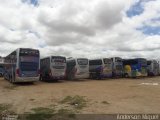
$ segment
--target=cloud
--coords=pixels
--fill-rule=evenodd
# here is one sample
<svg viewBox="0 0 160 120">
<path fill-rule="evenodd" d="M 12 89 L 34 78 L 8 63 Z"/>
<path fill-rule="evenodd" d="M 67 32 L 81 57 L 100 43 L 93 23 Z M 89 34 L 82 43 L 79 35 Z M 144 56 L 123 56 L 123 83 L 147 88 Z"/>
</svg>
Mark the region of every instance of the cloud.
<svg viewBox="0 0 160 120">
<path fill-rule="evenodd" d="M 160 54 L 160 40 L 159 29 L 151 29 L 151 27 L 159 27 L 160 23 L 159 17 L 159 11 L 160 1 L 156 0 L 149 0 L 145 2 L 138 0 L 134 1 L 130 0 L 120 0 L 116 1 L 110 0 L 92 0 L 88 1 L 84 0 L 79 1 L 71 0 L 40 0 L 36 1 L 26 0 L 25 1 L 17 0 L 12 1 L 8 0 L 4 1 L 0 0 L 1 4 L 0 5 L 0 46 L 0 55 L 5 56 L 11 52 L 15 49 L 19 47 L 29 47 L 39 49 L 42 57 L 50 55 L 63 55 L 69 57 L 71 56 L 76 57 L 86 57 L 90 58 L 101 57 L 109 57 L 118 56 L 126 58 L 129 57 L 140 57 L 153 58 L 160 59 L 156 54 Z M 136 2 L 139 2 L 141 9 L 144 9 L 138 14 L 134 14 L 133 8 L 135 9 L 139 6 L 134 6 Z M 126 14 L 129 9 L 133 17 L 131 17 Z M 143 31 L 148 27 L 146 32 Z"/>
</svg>

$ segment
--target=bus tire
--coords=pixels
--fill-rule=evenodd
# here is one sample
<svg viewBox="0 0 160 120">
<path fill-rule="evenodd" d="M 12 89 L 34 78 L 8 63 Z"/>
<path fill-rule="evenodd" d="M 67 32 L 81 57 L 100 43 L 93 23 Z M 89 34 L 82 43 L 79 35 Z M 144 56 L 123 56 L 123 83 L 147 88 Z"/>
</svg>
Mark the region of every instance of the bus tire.
<svg viewBox="0 0 160 120">
<path fill-rule="evenodd" d="M 90 74 L 90 79 L 92 79 L 92 74 Z"/>
<path fill-rule="evenodd" d="M 15 75 L 13 75 L 12 79 L 12 83 L 16 82 L 15 81 Z"/>
<path fill-rule="evenodd" d="M 10 74 L 9 77 L 9 82 L 12 83 L 12 79 Z"/>
<path fill-rule="evenodd" d="M 75 77 L 73 73 L 71 76 L 71 80 L 74 80 Z"/>
<path fill-rule="evenodd" d="M 44 76 L 42 76 L 42 81 L 46 81 L 47 78 L 46 75 Z"/>
<path fill-rule="evenodd" d="M 42 75 L 39 76 L 39 81 L 42 81 Z"/>
<path fill-rule="evenodd" d="M 14 83 L 13 78 L 11 75 L 10 82 L 13 83 L 13 81 Z"/>
</svg>

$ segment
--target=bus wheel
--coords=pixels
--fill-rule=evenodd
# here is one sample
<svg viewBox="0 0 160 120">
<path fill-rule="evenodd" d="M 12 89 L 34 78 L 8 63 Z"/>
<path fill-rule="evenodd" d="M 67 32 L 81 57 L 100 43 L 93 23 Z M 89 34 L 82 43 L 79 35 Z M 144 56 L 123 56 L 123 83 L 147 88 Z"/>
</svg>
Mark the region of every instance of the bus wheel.
<svg viewBox="0 0 160 120">
<path fill-rule="evenodd" d="M 13 77 L 14 76 L 10 76 L 10 82 L 13 83 L 14 82 Z"/>
<path fill-rule="evenodd" d="M 41 79 L 41 81 L 46 81 L 47 76 L 46 78 L 46 76 L 42 76 Z"/>
<path fill-rule="evenodd" d="M 12 78 L 12 83 L 16 82 L 15 81 L 15 74 Z"/>
<path fill-rule="evenodd" d="M 92 79 L 93 78 L 91 73 L 90 75 L 90 79 Z"/>
<path fill-rule="evenodd" d="M 73 75 L 71 75 L 70 78 L 70 80 L 73 80 Z"/>
<path fill-rule="evenodd" d="M 40 74 L 39 81 L 42 81 L 42 76 Z"/>
<path fill-rule="evenodd" d="M 9 82 L 12 83 L 12 78 L 10 74 L 9 77 Z"/>
</svg>

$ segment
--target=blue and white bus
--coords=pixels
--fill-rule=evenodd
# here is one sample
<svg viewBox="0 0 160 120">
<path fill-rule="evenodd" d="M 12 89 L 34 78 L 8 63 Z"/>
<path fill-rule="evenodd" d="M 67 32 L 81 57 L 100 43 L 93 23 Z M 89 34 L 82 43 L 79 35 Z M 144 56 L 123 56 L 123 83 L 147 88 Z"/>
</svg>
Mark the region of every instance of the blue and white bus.
<svg viewBox="0 0 160 120">
<path fill-rule="evenodd" d="M 134 77 L 132 78 L 140 77 L 144 77 L 148 75 L 147 72 L 147 60 L 143 58 L 134 58 L 136 59 L 131 59 L 123 60 L 124 68 L 124 77 Z"/>
<path fill-rule="evenodd" d="M 21 82 L 32 82 L 37 81 L 39 80 L 40 70 L 40 55 L 39 50 L 35 49 L 27 48 L 18 48 L 7 56 L 6 56 L 4 61 L 5 63 L 5 69 L 4 78 L 8 80 L 12 83 Z"/>
</svg>

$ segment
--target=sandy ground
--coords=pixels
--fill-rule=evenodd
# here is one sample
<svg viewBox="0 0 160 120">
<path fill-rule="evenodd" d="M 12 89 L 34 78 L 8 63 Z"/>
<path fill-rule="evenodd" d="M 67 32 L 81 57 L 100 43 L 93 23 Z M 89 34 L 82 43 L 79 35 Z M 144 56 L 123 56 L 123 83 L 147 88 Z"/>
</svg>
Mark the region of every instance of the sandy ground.
<svg viewBox="0 0 160 120">
<path fill-rule="evenodd" d="M 19 84 L 13 85 L 7 81 L 0 77 L 0 104 L 12 104 L 15 112 L 19 113 L 23 113 L 28 111 L 32 108 L 37 107 L 45 107 L 57 104 L 62 99 L 67 96 L 72 96 L 76 95 L 83 96 L 88 100 L 87 107 L 81 110 L 81 113 L 95 113 L 99 114 L 110 113 L 160 113 L 160 77 L 153 77 L 155 78 L 132 79 L 117 79 L 95 80 L 88 80 L 66 81 L 54 82 L 50 83 L 46 82 L 37 82 L 33 84 Z M 149 84 L 145 85 L 140 83 L 153 83 L 156 85 Z M 102 101 L 106 101 L 110 104 L 103 104 Z"/>
</svg>

